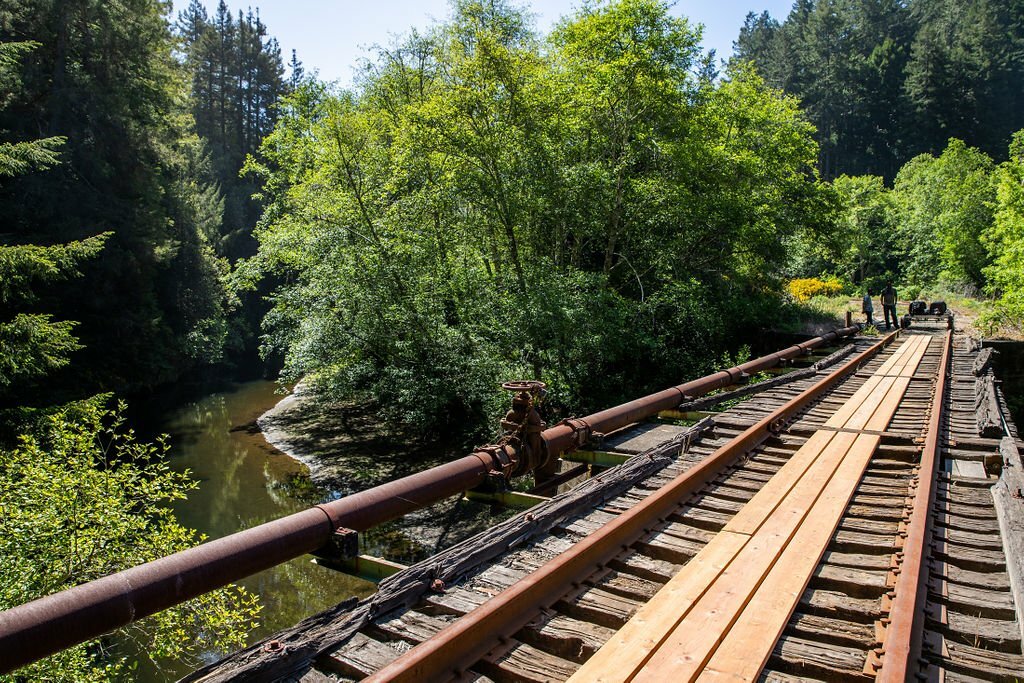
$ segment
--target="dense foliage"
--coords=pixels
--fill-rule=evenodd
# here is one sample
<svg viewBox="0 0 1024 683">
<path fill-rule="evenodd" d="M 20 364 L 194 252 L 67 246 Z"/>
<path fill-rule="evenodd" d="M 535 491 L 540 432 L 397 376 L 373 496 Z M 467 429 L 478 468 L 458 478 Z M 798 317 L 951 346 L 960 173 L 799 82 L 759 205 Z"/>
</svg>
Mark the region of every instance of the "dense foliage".
<svg viewBox="0 0 1024 683">
<path fill-rule="evenodd" d="M 260 206 L 252 197 L 260 189 L 253 176 L 240 177 L 239 172 L 247 155 L 257 150 L 264 136 L 271 131 L 276 120 L 276 101 L 287 89 L 280 52 L 276 39 L 268 36 L 266 27 L 252 9 L 244 16 L 240 9 L 235 20 L 225 2 L 221 1 L 213 17 L 209 17 L 204 5 L 198 0 L 191 0 L 189 6 L 179 14 L 176 24 L 178 35 L 182 38 L 186 69 L 191 79 L 191 108 L 197 134 L 207 142 L 214 176 L 224 200 L 223 222 L 214 240 L 219 253 L 233 260 L 251 254 L 256 249 L 250 233 L 259 216 Z"/>
<path fill-rule="evenodd" d="M 788 270 L 796 278 L 830 272 L 849 285 L 878 292 L 887 280 L 905 284 L 904 296 L 913 296 L 922 289 L 939 288 L 972 296 L 989 296 L 994 301 L 994 311 L 979 323 L 986 329 L 1024 330 L 1024 130 L 1014 134 L 1008 161 L 997 165 L 988 155 L 953 138 L 941 155 L 921 154 L 899 170 L 892 188 L 887 188 L 879 176 L 841 176 L 832 183 L 842 201 L 838 228 L 824 241 L 794 240 Z"/>
<path fill-rule="evenodd" d="M 1024 130 L 1015 134 L 1010 149 L 1010 159 L 996 170 L 994 177 L 995 190 L 994 221 L 982 237 L 992 258 L 990 262 L 984 269 L 988 293 L 997 296 L 995 322 L 1011 324 L 1024 331 Z"/>
<path fill-rule="evenodd" d="M 777 264 L 784 261 L 784 241 L 812 225 L 826 225 L 835 206 L 833 192 L 815 179 L 813 130 L 791 100 L 769 89 L 753 71 L 740 65 L 715 83 L 702 76 L 698 30 L 654 0 L 627 0 L 593 5 L 562 21 L 545 41 L 534 33 L 525 14 L 505 3 L 455 2 L 451 20 L 379 51 L 355 91 L 332 92 L 311 83 L 285 100 L 278 126 L 263 144 L 262 163 L 252 166 L 266 181 L 268 208 L 258 231 L 260 250 L 239 275 L 251 282 L 271 272 L 281 279 L 268 320 L 268 346 L 285 350 L 288 378 L 313 374 L 327 394 L 372 397 L 397 417 L 426 431 L 478 430 L 499 408 L 498 383 L 521 375 L 549 382 L 554 405 L 584 411 L 701 370 L 739 331 L 770 321 L 780 289 Z"/>
<path fill-rule="evenodd" d="M 29 127 L 5 132 L 11 140 L 0 142 L 0 192 L 15 219 L 0 245 L 0 401 L 6 409 L 0 416 L 0 610 L 187 547 L 200 539 L 176 522 L 167 503 L 180 499 L 195 485 L 186 475 L 171 472 L 163 457 L 165 449 L 138 443 L 116 412 L 104 411 L 105 396 L 54 407 L 61 395 L 51 389 L 49 379 L 68 367 L 72 355 L 82 349 L 74 321 L 65 318 L 68 301 L 81 301 L 82 292 L 64 282 L 69 278 L 125 266 L 133 242 L 117 239 L 127 217 L 114 211 L 102 225 L 113 231 L 64 242 L 54 241 L 65 233 L 80 234 L 69 225 L 80 206 L 62 211 L 52 203 L 28 205 L 49 182 L 80 199 L 87 193 L 77 184 L 106 178 L 108 198 L 127 210 L 131 197 L 118 195 L 127 179 L 107 176 L 115 167 L 83 169 L 82 150 L 99 143 L 95 139 L 81 140 L 81 127 L 58 120 L 51 129 L 65 134 L 33 139 Z M 157 657 L 193 658 L 209 649 L 241 646 L 259 609 L 254 599 L 233 586 L 164 612 L 125 632 L 140 641 L 139 650 Z M 142 177 L 132 191 L 157 191 L 149 183 L 174 194 L 164 206 L 156 196 L 150 209 L 160 206 L 184 222 L 179 226 L 194 232 L 193 250 L 183 243 L 147 243 L 147 251 L 172 250 L 167 259 L 188 282 L 174 283 L 175 291 L 193 298 L 204 285 L 202 273 L 213 266 L 195 222 L 188 222 L 193 194 L 183 178 L 174 176 Z M 4 680 L 106 680 L 121 674 L 126 660 L 109 654 L 101 641 L 92 641 L 30 665 Z M 45 42 L 0 42 L 0 83 L 4 85 L 0 119 L 7 122 L 31 89 L 35 54 L 45 51 Z M 169 214 L 139 215 L 131 209 L 132 219 L 149 219 L 147 240 L 176 234 Z M 140 132 L 136 151 L 158 159 L 161 152 Z M 70 58 L 67 43 L 60 47 L 56 79 L 72 76 L 60 73 Z M 181 316 L 196 311 L 177 298 L 168 312 Z M 196 343 L 197 325 L 190 326 L 180 344 Z M 138 282 L 138 272 L 117 273 L 119 283 Z M 136 121 L 105 122 L 125 133 Z M 88 321 L 89 309 L 74 309 L 74 315 Z M 156 233 L 159 221 L 169 222 L 170 231 Z M 63 103 L 64 93 L 52 94 L 50 102 Z M 123 171 L 137 162 L 120 157 Z M 124 321 L 124 316 L 109 313 L 115 325 Z M 117 158 L 124 150 L 101 149 Z M 32 402 L 33 389 L 44 399 Z M 75 68 L 74 78 L 87 78 Z"/>
<path fill-rule="evenodd" d="M 950 137 L 956 137 L 994 157 L 1003 158 L 1011 133 L 1024 126 L 1024 3 L 1018 0 L 797 0 L 782 24 L 766 13 L 749 15 L 735 44 L 737 59 L 752 59 L 769 84 L 799 97 L 804 110 L 817 128 L 820 171 L 824 177 L 865 174 L 880 175 L 891 181 L 901 166 L 919 153 L 938 153 Z"/>
<path fill-rule="evenodd" d="M 4 245 L 67 243 L 100 233 L 110 233 L 101 256 L 82 265 L 78 286 L 61 290 L 59 296 L 40 295 L 38 305 L 59 318 L 74 318 L 85 348 L 75 354 L 75 362 L 50 379 L 46 394 L 18 396 L 21 402 L 46 401 L 110 388 L 121 389 L 150 386 L 176 378 L 184 370 L 217 359 L 227 333 L 226 314 L 231 303 L 220 281 L 228 266 L 214 254 L 207 237 L 219 229 L 221 207 L 200 141 L 191 130 L 185 104 L 183 71 L 171 52 L 174 44 L 161 3 L 151 0 L 126 0 L 55 3 L 44 0 L 20 0 L 6 4 L 0 15 L 0 41 L 35 41 L 31 54 L 12 58 L 19 71 L 0 108 L 0 128 L 14 144 L 42 136 L 63 141 L 59 164 L 47 164 L 48 169 L 3 180 L 0 189 L 0 211 L 4 216 Z"/>
<path fill-rule="evenodd" d="M 454 0 L 450 19 L 377 49 L 351 90 L 338 90 L 304 74 L 294 52 L 287 81 L 278 46 L 256 12 L 234 14 L 222 1 L 212 16 L 195 0 L 170 25 L 169 4 L 158 0 L 11 0 L 0 10 L 0 368 L 0 609 L 186 546 L 196 540 L 168 511 L 194 484 L 167 469 L 164 447 L 140 444 L 96 391 L 143 391 L 212 365 L 246 345 L 263 313 L 261 295 L 271 292 L 264 348 L 285 355 L 284 379 L 310 378 L 322 397 L 374 401 L 384 417 L 428 434 L 480 438 L 507 404 L 497 387 L 507 379 L 533 377 L 549 383 L 552 414 L 585 413 L 706 370 L 761 329 L 777 324 L 787 296 L 800 300 L 897 281 L 904 295 L 935 283 L 995 299 L 993 325 L 1024 326 L 1024 131 L 1024 64 L 1024 7 L 1021 0 L 797 0 L 785 22 L 751 14 L 737 41 L 738 56 L 721 74 L 700 47 L 700 30 L 658 0 L 593 1 L 540 36 L 525 11 L 501 0 Z M 182 657 L 241 643 L 257 609 L 245 592 L 230 588 L 160 615 L 130 633 L 152 654 Z M 123 663 L 95 641 L 33 666 L 26 676 L 102 679 L 124 673 Z"/>
<path fill-rule="evenodd" d="M 0 610 L 181 550 L 197 543 L 194 533 L 177 523 L 167 503 L 184 498 L 197 484 L 186 475 L 171 471 L 163 458 L 166 447 L 141 444 L 126 429 L 118 411 L 104 411 L 96 400 L 74 405 L 44 419 L 38 428 L 0 456 Z M 139 642 L 139 650 L 152 656 L 196 660 L 204 651 L 241 647 L 259 609 L 254 598 L 238 587 L 229 587 L 203 596 L 127 628 L 122 634 Z M 106 680 L 120 673 L 127 662 L 104 651 L 103 643 L 96 641 L 74 647 L 22 669 L 13 677 L 0 676 L 0 680 Z"/>
</svg>

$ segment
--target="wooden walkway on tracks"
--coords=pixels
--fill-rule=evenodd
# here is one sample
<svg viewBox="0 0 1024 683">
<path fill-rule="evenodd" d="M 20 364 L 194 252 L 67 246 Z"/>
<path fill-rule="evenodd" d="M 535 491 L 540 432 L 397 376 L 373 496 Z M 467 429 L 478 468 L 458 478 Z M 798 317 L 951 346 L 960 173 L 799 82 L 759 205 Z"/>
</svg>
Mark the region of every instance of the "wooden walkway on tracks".
<svg viewBox="0 0 1024 683">
<path fill-rule="evenodd" d="M 636 425 L 605 437 L 594 450 L 631 457 L 625 462 L 382 582 L 374 597 L 349 601 L 191 675 L 190 680 L 622 681 L 683 680 L 849 681 L 930 679 L 955 681 L 1024 680 L 1020 607 L 1024 508 L 1019 442 L 988 364 L 970 340 L 942 329 L 917 328 L 883 340 L 859 338 L 806 372 L 795 373 L 688 427 L 664 422 Z"/>
</svg>

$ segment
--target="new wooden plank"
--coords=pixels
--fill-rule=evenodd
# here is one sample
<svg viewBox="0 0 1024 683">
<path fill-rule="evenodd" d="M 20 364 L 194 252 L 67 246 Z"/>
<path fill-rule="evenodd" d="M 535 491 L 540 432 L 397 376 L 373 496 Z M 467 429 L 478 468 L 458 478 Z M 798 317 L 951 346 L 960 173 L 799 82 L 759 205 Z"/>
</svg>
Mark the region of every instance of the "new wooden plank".
<svg viewBox="0 0 1024 683">
<path fill-rule="evenodd" d="M 922 337 L 923 341 L 919 345 L 914 351 L 912 358 L 900 372 L 898 376 L 905 377 L 912 377 L 926 354 L 932 337 Z"/>
<path fill-rule="evenodd" d="M 899 348 L 896 353 L 865 382 L 825 423 L 826 427 L 862 429 L 876 412 L 882 399 L 889 394 L 901 373 L 908 372 L 912 375 L 924 354 L 929 338 L 925 337 L 913 337 Z M 909 384 L 909 380 L 899 393 L 900 399 Z M 884 419 L 884 425 L 880 429 L 887 425 L 891 415 Z M 899 399 L 895 399 L 897 407 Z"/>
<path fill-rule="evenodd" d="M 578 681 L 613 681 L 628 680 L 661 644 L 665 636 L 696 607 L 701 607 L 701 620 L 715 621 L 723 604 L 744 600 L 755 588 L 774 561 L 778 549 L 791 537 L 843 456 L 857 438 L 855 434 L 835 432 L 816 435 L 786 464 L 778 474 L 779 481 L 790 484 L 784 502 L 779 504 L 777 486 L 758 494 L 743 511 L 751 511 L 742 517 L 738 516 L 700 553 L 623 627 L 573 678 Z M 832 444 L 828 458 L 818 458 L 823 447 Z M 706 628 L 695 627 L 695 631 L 705 635 L 712 632 Z M 787 469 L 799 476 L 789 478 Z"/>
<path fill-rule="evenodd" d="M 930 341 L 930 337 L 924 336 L 919 336 L 914 339 L 914 344 L 901 363 L 898 364 L 888 373 L 895 376 L 905 376 L 903 373 L 910 369 L 916 369 L 921 360 Z"/>
<path fill-rule="evenodd" d="M 852 429 L 864 429 L 878 431 L 884 430 L 900 405 L 910 385 L 910 379 L 916 371 L 928 347 L 930 337 L 915 337 L 913 342 L 908 342 L 910 349 L 897 364 L 892 367 L 886 376 L 882 377 L 875 389 L 843 424 L 830 420 L 826 425 Z M 879 387 L 885 387 L 885 392 L 879 401 L 878 397 Z"/>
<path fill-rule="evenodd" d="M 864 425 L 862 429 L 876 431 L 884 431 L 899 407 L 911 380 L 907 377 L 896 377 L 889 391 L 872 416 Z"/>
<path fill-rule="evenodd" d="M 753 499 L 753 505 L 745 506 L 740 512 L 710 544 L 658 593 L 656 600 L 641 609 L 631 622 L 630 629 L 643 631 L 645 635 L 666 631 L 672 622 L 680 618 L 679 607 L 687 600 L 692 602 L 699 598 L 699 593 L 692 590 L 684 597 L 677 588 L 682 583 L 692 579 L 697 588 L 703 582 L 710 583 L 735 555 L 746 541 L 737 534 L 747 536 L 757 530 L 767 515 L 776 509 L 782 497 L 816 459 L 823 448 L 840 434 L 832 432 L 823 432 L 809 439 L 762 489 Z M 635 656 L 640 656 L 658 644 L 652 639 L 642 640 L 640 644 L 629 642 Z M 616 636 L 624 642 L 632 638 L 631 632 L 624 629 Z M 591 665 L 599 668 L 604 657 L 616 658 L 607 652 Z M 853 441 L 852 435 L 841 436 L 841 442 Z M 671 609 L 664 614 L 656 613 L 671 604 Z"/>
<path fill-rule="evenodd" d="M 820 456 L 824 450 L 841 434 L 845 437 L 840 443 L 853 442 L 852 434 L 837 432 L 819 431 L 812 435 L 808 440 L 791 458 L 727 524 L 725 529 L 738 533 L 752 534 L 757 530 L 770 513 L 774 511 L 793 487 Z"/>
<path fill-rule="evenodd" d="M 570 680 L 575 683 L 616 679 L 603 677 L 610 667 L 619 666 L 625 659 L 639 666 L 661 642 L 661 636 L 676 624 L 681 617 L 680 612 L 697 601 L 704 592 L 719 576 L 749 539 L 746 535 L 723 531 L 714 538 L 703 551 L 686 564 L 676 576 L 666 584 L 653 600 L 644 605 Z M 674 605 L 678 609 L 666 610 L 664 605 Z"/>
<path fill-rule="evenodd" d="M 710 559 L 725 568 L 714 576 L 715 586 L 693 586 L 690 596 L 704 590 L 696 602 L 667 600 L 660 593 L 576 675 L 579 680 L 629 680 L 646 659 L 650 660 L 647 671 L 665 672 L 664 662 L 671 661 L 673 673 L 695 676 L 725 637 L 728 648 L 737 649 L 723 658 L 749 662 L 739 654 L 745 647 L 744 639 L 756 634 L 761 645 L 754 674 L 762 667 L 810 578 L 881 438 L 877 436 L 817 432 L 736 516 L 722 532 L 750 536 L 748 543 L 738 543 L 732 560 L 713 547 Z M 910 339 L 832 415 L 830 426 L 867 425 L 883 430 L 899 405 L 931 339 L 922 337 Z M 726 634 L 732 622 L 728 616 L 736 604 L 736 618 L 751 613 L 751 624 L 742 621 L 735 640 Z M 676 624 L 663 645 L 656 644 L 661 630 L 652 624 L 652 616 L 661 624 Z M 800 523 L 818 502 L 828 514 L 814 513 L 814 519 L 801 530 Z M 782 588 L 761 593 L 758 589 L 766 575 L 771 584 L 782 583 Z M 638 648 L 629 631 L 641 631 L 646 646 Z M 749 612 L 744 608 L 752 598 L 760 607 Z M 777 573 L 773 569 L 777 560 L 784 563 Z M 793 575 L 803 579 L 799 585 L 793 584 Z M 634 680 L 642 680 L 645 675 L 641 670 Z M 763 610 L 765 600 L 772 608 Z"/>
<path fill-rule="evenodd" d="M 882 363 L 873 373 L 881 376 L 887 374 L 908 352 L 912 350 L 916 337 L 907 337 L 904 342 L 897 347 L 891 356 Z"/>
<path fill-rule="evenodd" d="M 926 336 L 915 335 L 910 337 L 904 345 L 904 353 L 891 365 L 879 373 L 887 375 L 898 375 L 916 355 L 920 353 L 922 348 L 928 344 L 930 337 Z"/>
<path fill-rule="evenodd" d="M 888 376 L 897 372 L 905 363 L 907 358 L 915 349 L 919 342 L 917 337 L 908 337 L 896 352 L 873 373 L 882 376 Z"/>
<path fill-rule="evenodd" d="M 676 626 L 643 668 L 623 680 L 650 681 L 671 671 L 671 680 L 693 680 L 728 633 L 730 628 L 760 587 L 788 546 L 800 533 L 801 527 L 827 525 L 826 534 L 830 535 L 838 522 L 842 509 L 831 518 L 812 518 L 810 513 L 839 471 L 849 451 L 855 447 L 858 435 L 842 433 L 842 437 L 832 442 L 832 447 L 823 454 L 792 489 L 782 505 L 772 513 L 717 582 Z M 806 583 L 799 585 L 798 597 L 802 593 Z M 849 486 L 851 495 L 856 482 Z M 813 565 L 805 574 L 809 578 Z"/>
<path fill-rule="evenodd" d="M 846 429 L 863 429 L 867 422 L 876 411 L 879 405 L 891 389 L 897 378 L 889 376 L 881 377 L 876 389 L 854 412 L 844 423 L 836 426 Z"/>
<path fill-rule="evenodd" d="M 776 643 L 798 603 L 872 455 L 880 440 L 878 436 L 860 435 L 808 515 L 808 523 L 802 525 L 754 596 L 706 665 L 706 670 L 736 677 L 742 680 L 754 680 L 774 649 Z M 661 673 L 675 673 L 671 670 L 661 669 Z M 796 577 L 807 577 L 799 584 Z M 652 669 L 656 668 L 656 662 L 652 659 Z"/>
<path fill-rule="evenodd" d="M 832 415 L 825 423 L 825 427 L 842 427 L 858 408 L 876 388 L 883 378 L 881 375 L 873 375 L 867 379 L 863 385 L 848 399 L 839 408 L 834 411 Z"/>
</svg>

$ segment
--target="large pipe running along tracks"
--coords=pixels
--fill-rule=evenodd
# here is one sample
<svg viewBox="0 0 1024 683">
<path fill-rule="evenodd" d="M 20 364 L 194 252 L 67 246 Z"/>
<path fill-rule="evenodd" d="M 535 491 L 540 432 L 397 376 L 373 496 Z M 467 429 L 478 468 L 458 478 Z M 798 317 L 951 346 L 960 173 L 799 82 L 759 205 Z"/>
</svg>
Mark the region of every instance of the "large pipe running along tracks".
<svg viewBox="0 0 1024 683">
<path fill-rule="evenodd" d="M 7 610 L 0 613 L 0 673 L 9 672 L 40 658 L 111 631 L 162 610 L 327 545 L 336 531 L 343 529 L 362 531 L 477 486 L 496 475 L 506 478 L 540 468 L 549 470 L 560 454 L 579 448 L 593 436 L 611 431 L 675 407 L 686 400 L 742 381 L 748 376 L 857 333 L 856 326 L 840 329 L 723 371 L 582 418 L 566 420 L 542 432 L 528 397 L 521 393 L 518 400 L 529 403 L 521 413 L 522 430 L 497 445 L 482 448 L 458 460 L 210 542 Z"/>
</svg>

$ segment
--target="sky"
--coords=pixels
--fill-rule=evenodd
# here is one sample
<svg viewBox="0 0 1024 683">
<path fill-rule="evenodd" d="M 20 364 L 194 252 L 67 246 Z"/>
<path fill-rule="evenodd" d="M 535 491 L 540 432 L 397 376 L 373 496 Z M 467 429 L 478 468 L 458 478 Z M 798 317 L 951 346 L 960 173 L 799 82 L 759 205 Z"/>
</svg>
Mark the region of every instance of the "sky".
<svg viewBox="0 0 1024 683">
<path fill-rule="evenodd" d="M 228 5 L 236 15 L 239 9 L 257 8 L 269 33 L 277 38 L 282 48 L 282 58 L 287 65 L 294 48 L 307 71 L 317 70 L 321 79 L 349 86 L 353 79 L 353 70 L 361 58 L 371 56 L 367 49 L 376 44 L 387 44 L 390 36 L 403 34 L 413 27 L 422 29 L 448 16 L 448 0 L 227 0 Z M 705 26 L 703 45 L 707 49 L 714 48 L 719 58 L 726 58 L 732 54 L 732 46 L 747 13 L 766 10 L 781 21 L 788 14 L 794 0 L 678 0 L 672 7 L 673 14 L 685 16 Z M 579 5 L 579 0 L 521 0 L 517 3 L 529 7 L 536 16 L 537 26 L 543 34 L 559 19 Z M 188 5 L 188 0 L 173 0 L 175 14 Z M 218 0 L 203 0 L 212 15 Z"/>
</svg>

